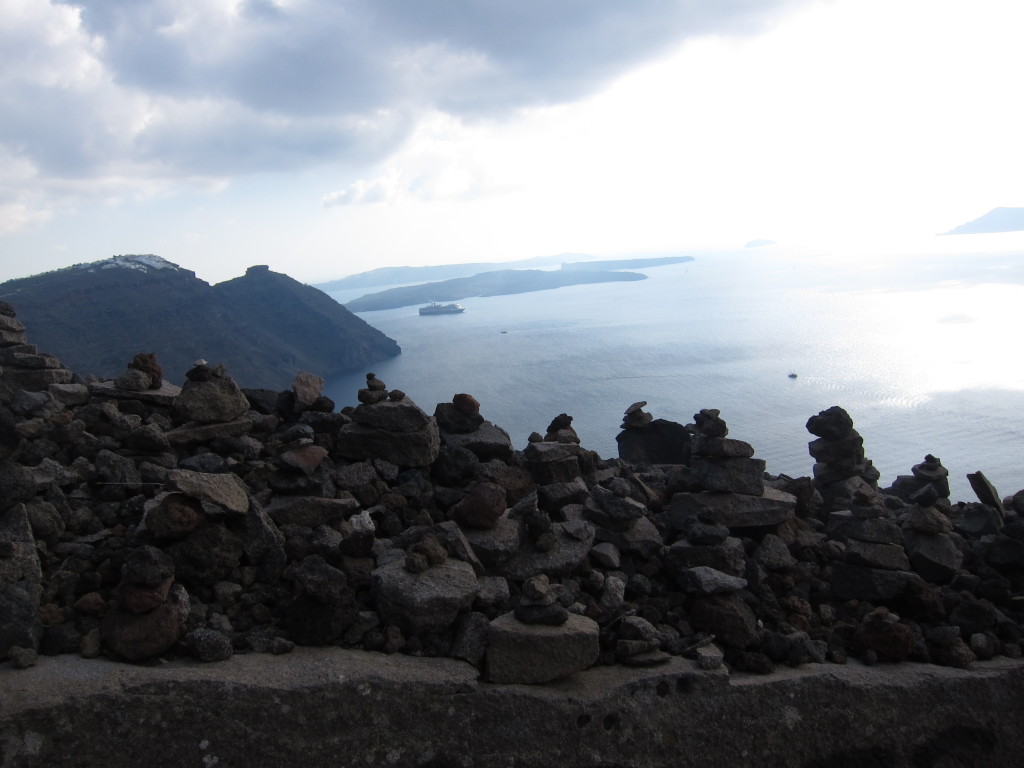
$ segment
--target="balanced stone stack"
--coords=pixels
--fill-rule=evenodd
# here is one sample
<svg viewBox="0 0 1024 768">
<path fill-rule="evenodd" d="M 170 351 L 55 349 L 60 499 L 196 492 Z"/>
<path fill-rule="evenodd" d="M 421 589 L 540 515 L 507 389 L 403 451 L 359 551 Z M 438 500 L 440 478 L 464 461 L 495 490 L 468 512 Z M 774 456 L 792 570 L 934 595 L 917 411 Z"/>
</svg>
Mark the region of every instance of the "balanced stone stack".
<svg viewBox="0 0 1024 768">
<path fill-rule="evenodd" d="M 547 575 L 537 575 L 526 580 L 523 584 L 521 601 L 512 613 L 505 614 L 492 621 L 488 627 L 487 648 L 487 677 L 491 682 L 542 683 L 561 678 L 592 665 L 599 656 L 599 629 L 597 623 L 582 615 L 572 614 L 558 602 Z"/>
<path fill-rule="evenodd" d="M 40 354 L 36 346 L 28 343 L 24 326 L 17 320 L 15 310 L 7 302 L 0 302 L 0 374 L 2 378 L 0 385 L 0 396 L 9 397 L 14 391 L 21 389 L 34 392 L 45 391 L 52 385 L 66 385 L 72 382 L 73 374 L 62 366 L 56 357 L 46 354 Z"/>
<path fill-rule="evenodd" d="M 748 442 L 727 438 L 728 428 L 717 409 L 707 409 L 695 414 L 695 421 L 689 479 L 691 490 L 674 494 L 667 510 L 668 525 L 674 530 L 686 533 L 692 532 L 695 538 L 721 538 L 715 527 L 727 529 L 764 528 L 777 526 L 793 518 L 797 499 L 792 495 L 766 486 L 764 480 L 765 461 L 752 458 L 754 449 Z"/>
<path fill-rule="evenodd" d="M 959 535 L 953 532 L 953 525 L 949 517 L 935 505 L 936 499 L 935 494 L 918 494 L 918 503 L 911 507 L 903 520 L 903 540 L 912 568 L 927 581 L 942 584 L 949 583 L 959 572 L 963 562 L 962 541 Z"/>
<path fill-rule="evenodd" d="M 441 444 L 450 454 L 468 451 L 479 460 L 484 461 L 496 458 L 505 461 L 510 460 L 514 454 L 511 438 L 505 430 L 485 419 L 480 413 L 480 403 L 471 395 L 464 392 L 454 395 L 451 403 L 441 403 L 436 406 L 434 416 L 440 430 Z"/>
<path fill-rule="evenodd" d="M 796 500 L 794 496 L 764 485 L 764 461 L 752 458 L 754 448 L 747 442 L 728 438 L 728 428 L 717 409 L 707 409 L 695 414 L 690 481 L 695 490 L 675 493 L 665 512 L 668 529 L 680 537 L 666 550 L 665 568 L 679 587 L 693 596 L 691 619 L 694 627 L 715 635 L 721 643 L 734 649 L 745 649 L 758 641 L 757 617 L 739 594 L 749 585 L 744 574 L 754 573 L 759 579 L 770 571 L 784 572 L 794 564 L 786 544 L 776 534 L 788 526 L 795 516 Z M 755 552 L 755 560 L 749 562 L 742 538 L 755 533 L 761 541 Z"/>
<path fill-rule="evenodd" d="M 911 470 L 911 475 L 899 475 L 886 492 L 897 497 L 908 503 L 916 503 L 919 496 L 929 496 L 948 499 L 950 492 L 948 480 L 949 472 L 942 464 L 940 459 L 928 453 L 921 463 L 914 465 Z"/>
<path fill-rule="evenodd" d="M 866 507 L 853 510 L 834 511 L 830 514 L 827 526 L 828 537 L 845 545 L 841 557 L 832 564 L 833 591 L 841 599 L 857 599 L 875 601 L 892 599 L 902 594 L 909 583 L 917 580 L 913 573 L 909 573 L 910 563 L 903 546 L 903 532 L 898 524 L 884 515 L 880 509 Z M 871 510 L 872 514 L 865 514 L 865 510 Z"/>
<path fill-rule="evenodd" d="M 734 493 L 756 496 L 761 495 L 765 489 L 763 476 L 766 464 L 764 460 L 752 458 L 754 451 L 749 443 L 727 438 L 728 428 L 718 409 L 703 409 L 694 416 L 695 423 L 690 466 L 693 482 L 706 491 Z"/>
<path fill-rule="evenodd" d="M 337 449 L 344 456 L 355 459 L 383 458 L 401 467 L 427 467 L 437 458 L 440 448 L 440 436 L 437 421 L 421 409 L 400 390 L 388 392 L 383 382 L 370 372 L 367 376 L 367 387 L 358 391 L 359 405 L 351 413 L 352 423 L 343 426 L 337 437 Z"/>
<path fill-rule="evenodd" d="M 823 498 L 822 513 L 848 509 L 855 505 L 864 506 L 877 503 L 877 482 L 880 476 L 870 460 L 865 457 L 862 436 L 854 429 L 852 419 L 846 411 L 836 405 L 808 419 L 806 429 L 819 438 L 809 443 L 809 452 L 816 462 L 813 469 L 814 484 Z"/>
<path fill-rule="evenodd" d="M 654 419 L 652 415 L 642 410 L 648 401 L 639 401 L 631 405 L 626 409 L 621 427 L 622 431 L 616 436 L 619 458 L 637 464 L 655 464 L 684 465 L 690 463 L 691 447 L 691 432 L 686 426 L 663 419 Z"/>
<path fill-rule="evenodd" d="M 112 592 L 113 599 L 103 619 L 99 629 L 104 646 L 118 656 L 134 661 L 160 655 L 168 650 L 185 635 L 190 603 L 188 592 L 174 580 L 175 569 L 173 560 L 166 552 L 151 546 L 141 546 L 132 551 L 126 559 L 119 584 Z"/>
</svg>

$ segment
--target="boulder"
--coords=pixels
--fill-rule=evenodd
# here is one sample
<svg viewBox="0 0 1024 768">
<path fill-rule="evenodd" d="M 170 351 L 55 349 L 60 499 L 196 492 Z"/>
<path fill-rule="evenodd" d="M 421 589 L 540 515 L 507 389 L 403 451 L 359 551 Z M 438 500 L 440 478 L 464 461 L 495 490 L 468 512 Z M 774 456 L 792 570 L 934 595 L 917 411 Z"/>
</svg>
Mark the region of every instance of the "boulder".
<svg viewBox="0 0 1024 768">
<path fill-rule="evenodd" d="M 731 493 L 692 493 L 684 492 L 674 494 L 666 511 L 670 528 L 684 532 L 690 523 L 695 520 L 723 525 L 731 529 L 753 528 L 779 525 L 795 516 L 796 499 L 793 495 L 771 488 L 764 488 L 759 495 L 747 495 Z"/>
<path fill-rule="evenodd" d="M 248 509 L 249 503 L 246 486 L 236 475 L 228 473 L 222 474 L 213 474 L 181 469 L 175 469 L 168 474 L 168 483 L 173 489 L 198 500 L 210 502 L 229 512 L 243 515 Z"/>
<path fill-rule="evenodd" d="M 600 652 L 599 639 L 599 628 L 596 622 L 583 616 L 571 615 L 562 625 L 524 624 L 516 619 L 511 612 L 494 619 L 489 625 L 486 658 L 486 678 L 493 683 L 541 684 L 560 679 L 591 666 L 597 661 Z"/>
<path fill-rule="evenodd" d="M 444 563 L 415 575 L 405 569 L 404 562 L 392 562 L 373 571 L 372 589 L 382 619 L 386 622 L 398 625 L 413 633 L 442 630 L 454 625 L 457 615 L 471 605 L 479 589 L 479 584 L 472 567 L 467 563 L 448 558 Z"/>
<path fill-rule="evenodd" d="M 212 374 L 208 380 L 187 380 L 174 402 L 174 413 L 179 422 L 196 422 L 202 424 L 209 423 L 230 422 L 246 413 L 249 409 L 249 403 L 234 380 L 225 374 Z"/>
</svg>

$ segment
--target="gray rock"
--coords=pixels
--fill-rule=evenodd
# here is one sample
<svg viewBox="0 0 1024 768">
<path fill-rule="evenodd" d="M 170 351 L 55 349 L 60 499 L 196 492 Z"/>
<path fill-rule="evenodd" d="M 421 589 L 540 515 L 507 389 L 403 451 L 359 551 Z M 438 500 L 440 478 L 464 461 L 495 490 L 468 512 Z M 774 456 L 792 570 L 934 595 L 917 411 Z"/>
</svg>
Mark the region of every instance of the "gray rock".
<svg viewBox="0 0 1024 768">
<path fill-rule="evenodd" d="M 205 662 L 223 661 L 233 656 L 233 645 L 230 637 L 216 630 L 203 628 L 197 628 L 186 634 L 185 640 L 193 656 L 199 660 Z"/>
<path fill-rule="evenodd" d="M 691 590 L 700 594 L 706 595 L 735 592 L 745 588 L 748 584 L 745 579 L 730 575 L 706 566 L 698 566 L 688 570 L 687 575 Z"/>
<path fill-rule="evenodd" d="M 845 557 L 846 562 L 852 564 L 897 571 L 905 571 L 910 570 L 910 563 L 902 546 L 897 544 L 888 544 L 873 542 L 865 542 L 855 539 L 849 539 L 846 544 Z"/>
<path fill-rule="evenodd" d="M 905 548 L 912 568 L 926 580 L 935 583 L 949 583 L 960 570 L 963 560 L 963 555 L 951 538 L 945 534 L 931 534 L 907 531 L 905 535 Z"/>
<path fill-rule="evenodd" d="M 438 456 L 440 449 L 440 434 L 435 421 L 431 419 L 421 430 L 409 432 L 396 432 L 367 426 L 357 423 L 346 424 L 337 435 L 337 450 L 341 455 L 351 459 L 384 459 L 399 467 L 414 467 L 429 466 Z"/>
<path fill-rule="evenodd" d="M 434 419 L 413 402 L 411 398 L 407 397 L 399 401 L 386 400 L 371 404 L 361 404 L 352 412 L 351 416 L 355 424 L 373 429 L 399 433 L 414 433 L 424 430 L 428 424 L 433 424 L 436 430 L 437 425 Z"/>
<path fill-rule="evenodd" d="M 657 554 L 664 546 L 662 537 L 656 526 L 646 517 L 641 517 L 635 520 L 626 530 L 611 530 L 604 528 L 596 528 L 595 541 L 613 544 L 619 551 L 637 555 L 643 559 L 647 559 Z"/>
<path fill-rule="evenodd" d="M 489 624 L 486 660 L 486 676 L 491 683 L 503 683 L 540 684 L 559 679 L 590 667 L 599 657 L 599 628 L 595 621 L 582 616 L 570 615 L 565 623 L 557 627 L 522 624 L 509 612 Z"/>
<path fill-rule="evenodd" d="M 166 602 L 146 613 L 132 613 L 113 608 L 109 610 L 100 625 L 100 631 L 103 644 L 110 652 L 132 661 L 139 661 L 157 656 L 169 650 L 185 633 L 189 607 L 189 596 L 181 585 L 175 583 Z"/>
<path fill-rule="evenodd" d="M 294 378 L 292 385 L 296 405 L 302 410 L 309 409 L 323 393 L 324 379 L 317 375 L 301 370 Z"/>
<path fill-rule="evenodd" d="M 293 524 L 311 528 L 321 525 L 330 525 L 350 517 L 360 509 L 358 501 L 346 493 L 340 498 L 327 498 L 315 496 L 275 496 L 265 511 L 277 525 Z"/>
<path fill-rule="evenodd" d="M 627 496 L 623 497 L 599 485 L 595 485 L 590 491 L 592 496 L 585 501 L 586 516 L 597 525 L 615 531 L 623 531 L 630 527 L 636 520 L 644 516 L 646 509 L 644 505 Z"/>
<path fill-rule="evenodd" d="M 984 504 L 977 503 L 973 504 L 965 504 L 958 508 L 954 508 L 951 519 L 954 528 L 957 532 L 972 538 L 979 538 L 986 535 L 998 533 L 1003 527 L 1004 523 L 1003 517 L 996 508 Z"/>
<path fill-rule="evenodd" d="M 841 562 L 834 562 L 832 568 L 832 591 L 835 597 L 841 600 L 859 599 L 874 602 L 892 599 L 902 595 L 910 582 L 920 582 L 920 578 L 917 574 L 906 571 L 896 571 L 873 568 Z"/>
<path fill-rule="evenodd" d="M 230 422 L 246 413 L 249 409 L 249 403 L 233 379 L 225 375 L 212 377 L 205 381 L 187 380 L 174 402 L 174 412 L 177 419 L 182 422 L 196 422 L 201 424 L 225 422 Z"/>
<path fill-rule="evenodd" d="M 992 484 L 982 472 L 979 471 L 974 473 L 968 473 L 967 478 L 971 486 L 981 503 L 994 508 L 998 511 L 1001 517 L 1005 518 L 1006 513 L 1000 496 Z"/>
<path fill-rule="evenodd" d="M 690 523 L 695 520 L 724 525 L 732 529 L 778 525 L 795 516 L 796 496 L 771 488 L 766 488 L 758 496 L 727 493 L 675 493 L 666 512 L 669 524 L 674 530 L 685 531 Z"/>
<path fill-rule="evenodd" d="M 456 632 L 451 653 L 452 658 L 464 659 L 479 669 L 483 665 L 487 649 L 490 622 L 485 614 L 477 612 L 470 612 L 463 617 Z"/>
<path fill-rule="evenodd" d="M 742 542 L 738 538 L 730 537 L 721 544 L 710 546 L 696 546 L 685 540 L 681 540 L 671 545 L 666 552 L 665 561 L 665 568 L 680 587 L 686 588 L 689 582 L 685 571 L 692 567 L 706 566 L 734 576 L 742 575 L 746 567 L 746 557 Z"/>
<path fill-rule="evenodd" d="M 502 567 L 502 574 L 513 580 L 524 580 L 538 574 L 544 573 L 554 576 L 561 576 L 570 574 L 585 560 L 595 539 L 594 527 L 584 521 L 568 521 L 553 524 L 551 531 L 555 539 L 555 546 L 544 552 L 538 551 L 528 544 L 522 545 Z"/>
<path fill-rule="evenodd" d="M 452 433 L 442 432 L 442 441 L 444 445 L 454 448 L 464 448 L 469 450 L 481 460 L 487 460 L 496 458 L 505 461 L 509 461 L 515 453 L 510 436 L 503 428 L 485 420 L 473 431 L 466 433 Z"/>
<path fill-rule="evenodd" d="M 209 501 L 230 512 L 241 514 L 247 513 L 249 503 L 246 486 L 236 475 L 228 473 L 222 474 L 212 474 L 182 469 L 174 469 L 168 475 L 168 484 L 175 490 L 202 501 Z"/>
<path fill-rule="evenodd" d="M 374 570 L 372 587 L 380 615 L 387 622 L 402 626 L 414 633 L 445 629 L 453 625 L 458 614 L 470 606 L 479 590 L 479 584 L 471 565 L 450 559 L 419 574 L 408 573 L 403 563 L 394 562 Z"/>
<path fill-rule="evenodd" d="M 766 534 L 755 551 L 753 557 L 754 561 L 767 570 L 782 570 L 796 566 L 797 560 L 791 554 L 787 545 L 780 537 L 774 534 Z"/>
<path fill-rule="evenodd" d="M 885 517 L 863 518 L 857 517 L 849 510 L 831 512 L 828 518 L 827 527 L 827 532 L 830 538 L 841 541 L 852 538 L 867 542 L 872 542 L 888 544 L 902 544 L 903 536 L 901 528 L 895 523 Z"/>
<path fill-rule="evenodd" d="M 751 458 L 716 458 L 695 456 L 691 459 L 690 468 L 693 481 L 704 490 L 760 496 L 765 490 L 763 475 L 766 464 L 764 460 Z"/>
<path fill-rule="evenodd" d="M 499 570 L 519 552 L 523 539 L 523 527 L 521 521 L 510 516 L 510 512 L 506 510 L 491 529 L 468 529 L 463 532 L 465 537 L 484 566 L 492 570 Z"/>
<path fill-rule="evenodd" d="M 617 570 L 621 563 L 621 556 L 618 547 L 609 542 L 603 542 L 594 545 L 591 549 L 590 554 L 593 561 L 601 567 L 613 570 Z"/>
<path fill-rule="evenodd" d="M 716 638 L 726 645 L 741 649 L 752 645 L 758 638 L 757 619 L 749 606 L 734 593 L 701 596 L 695 600 L 690 615 L 691 621 L 695 627 L 714 634 Z"/>
</svg>

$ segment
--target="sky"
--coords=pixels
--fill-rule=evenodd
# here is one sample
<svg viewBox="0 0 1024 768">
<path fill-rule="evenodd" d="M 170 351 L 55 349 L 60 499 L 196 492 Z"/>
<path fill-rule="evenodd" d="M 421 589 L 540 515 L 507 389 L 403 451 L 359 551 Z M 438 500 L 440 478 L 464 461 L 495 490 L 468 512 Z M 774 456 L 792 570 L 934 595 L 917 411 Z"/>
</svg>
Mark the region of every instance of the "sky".
<svg viewBox="0 0 1024 768">
<path fill-rule="evenodd" d="M 82 0 L 0 0 L 0 281 L 127 253 L 155 253 L 211 282 L 231 279 L 257 263 L 312 284 L 383 266 L 523 259 L 569 252 L 616 257 L 739 247 L 758 238 L 802 249 L 964 247 L 971 236 L 933 237 L 998 206 L 1024 206 L 1024 103 L 1022 99 L 1024 4 L 1017 0 L 465 0 Z M 1001 247 L 1024 247 L 1024 240 L 998 237 Z"/>
</svg>

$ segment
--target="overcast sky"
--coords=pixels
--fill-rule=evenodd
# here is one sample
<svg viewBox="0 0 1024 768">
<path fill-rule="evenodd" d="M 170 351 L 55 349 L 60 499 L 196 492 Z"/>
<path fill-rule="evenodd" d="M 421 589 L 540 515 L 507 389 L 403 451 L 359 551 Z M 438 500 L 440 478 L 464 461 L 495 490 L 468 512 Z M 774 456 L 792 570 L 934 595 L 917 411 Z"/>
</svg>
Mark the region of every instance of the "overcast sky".
<svg viewBox="0 0 1024 768">
<path fill-rule="evenodd" d="M 864 242 L 883 247 L 940 233 L 998 206 L 1024 206 L 1024 105 L 1022 98 L 1024 3 L 1018 0 L 373 0 L 87 0 L 73 4 L 43 0 L 0 0 L 0 281 L 122 253 L 156 253 L 214 282 L 238 276 L 251 264 L 264 264 L 310 283 L 382 266 L 528 258 L 570 251 L 601 256 L 681 252 L 711 246 L 738 247 L 755 238 L 814 248 Z"/>
</svg>

